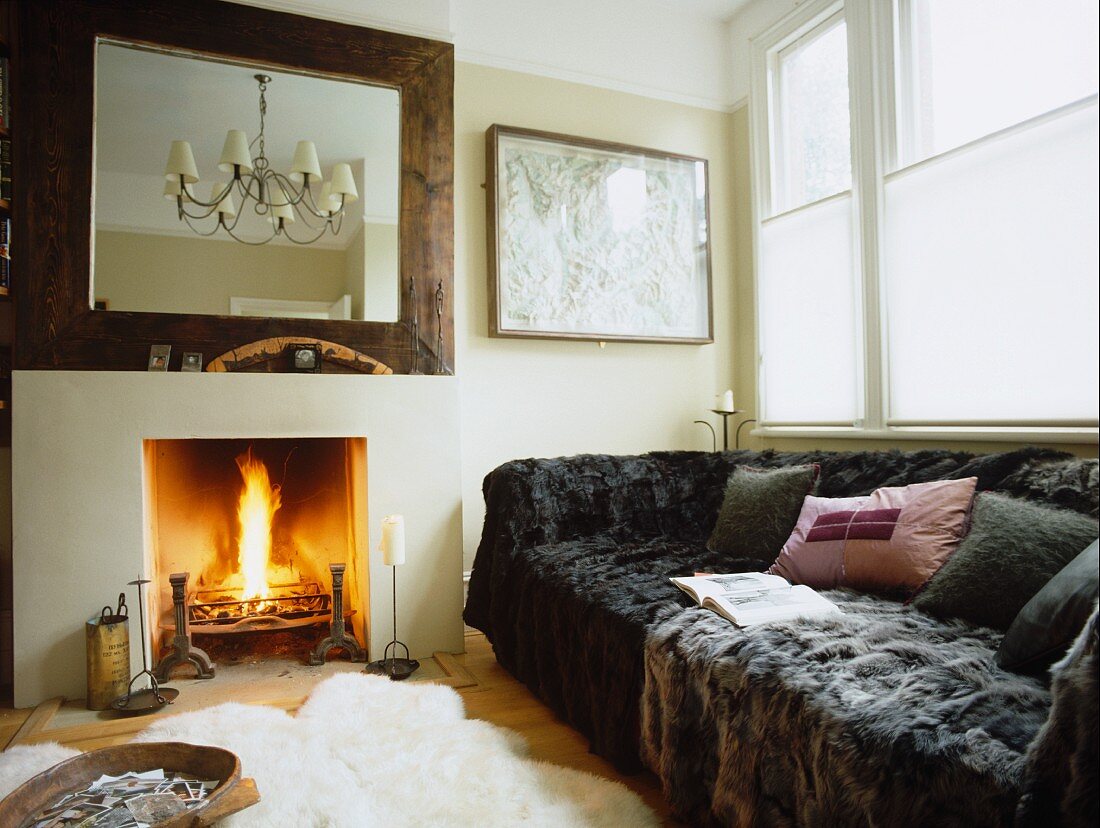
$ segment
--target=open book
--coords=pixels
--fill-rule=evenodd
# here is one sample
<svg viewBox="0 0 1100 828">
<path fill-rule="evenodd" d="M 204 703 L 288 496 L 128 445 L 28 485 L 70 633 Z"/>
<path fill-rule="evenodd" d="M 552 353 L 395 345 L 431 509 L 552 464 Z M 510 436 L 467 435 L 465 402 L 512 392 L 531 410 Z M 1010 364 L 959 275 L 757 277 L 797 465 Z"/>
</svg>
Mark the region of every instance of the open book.
<svg viewBox="0 0 1100 828">
<path fill-rule="evenodd" d="M 807 586 L 790 584 L 782 577 L 761 573 L 698 575 L 694 577 L 675 577 L 670 580 L 696 601 L 700 607 L 713 610 L 735 624 L 742 627 L 765 622 L 807 617 L 818 617 L 840 613 L 839 608 Z"/>
</svg>

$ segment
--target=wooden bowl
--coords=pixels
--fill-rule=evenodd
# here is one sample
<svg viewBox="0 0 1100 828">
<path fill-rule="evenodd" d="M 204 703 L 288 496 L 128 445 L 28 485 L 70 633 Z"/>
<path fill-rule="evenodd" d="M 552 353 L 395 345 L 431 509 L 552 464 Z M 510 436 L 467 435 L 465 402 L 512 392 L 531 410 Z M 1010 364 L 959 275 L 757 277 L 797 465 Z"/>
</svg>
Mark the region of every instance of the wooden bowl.
<svg viewBox="0 0 1100 828">
<path fill-rule="evenodd" d="M 173 742 L 153 742 L 121 745 L 88 752 L 64 761 L 28 780 L 0 802 L 0 827 L 23 828 L 32 824 L 36 816 L 67 794 L 81 790 L 104 774 L 116 776 L 132 771 L 141 772 L 158 769 L 186 774 L 204 780 L 219 780 L 219 784 L 201 804 L 169 820 L 159 823 L 157 828 L 197 828 L 210 825 L 227 816 L 256 803 L 259 797 L 252 779 L 242 779 L 239 758 L 233 753 L 221 748 Z"/>
</svg>

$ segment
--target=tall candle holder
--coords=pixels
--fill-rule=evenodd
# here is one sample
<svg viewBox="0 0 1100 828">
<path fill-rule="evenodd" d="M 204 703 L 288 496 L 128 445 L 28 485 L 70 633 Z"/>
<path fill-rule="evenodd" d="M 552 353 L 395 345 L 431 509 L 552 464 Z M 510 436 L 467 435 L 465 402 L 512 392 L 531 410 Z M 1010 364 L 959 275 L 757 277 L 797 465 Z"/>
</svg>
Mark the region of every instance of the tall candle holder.
<svg viewBox="0 0 1100 828">
<path fill-rule="evenodd" d="M 393 575 L 393 638 L 384 650 L 382 659 L 368 663 L 365 668 L 365 672 L 376 675 L 383 675 L 394 681 L 404 680 L 413 674 L 420 666 L 419 660 L 411 659 L 409 647 L 397 639 L 396 564 L 392 567 Z M 404 658 L 397 657 L 398 648 L 404 649 Z"/>
<path fill-rule="evenodd" d="M 377 675 L 383 675 L 395 681 L 406 679 L 420 667 L 419 661 L 411 658 L 409 648 L 397 638 L 397 609 L 396 568 L 405 562 L 405 531 L 404 520 L 401 515 L 389 515 L 383 519 L 379 549 L 382 553 L 384 564 L 392 567 L 393 573 L 393 638 L 384 650 L 382 659 L 370 662 L 365 668 L 365 672 Z M 397 657 L 399 649 L 404 650 L 404 658 Z"/>
<path fill-rule="evenodd" d="M 722 418 L 723 444 L 723 451 L 729 451 L 728 426 L 728 420 L 732 415 L 743 413 L 743 410 L 733 409 L 734 410 L 711 409 L 712 413 L 719 414 Z"/>
<path fill-rule="evenodd" d="M 153 672 L 149 670 L 145 634 L 143 591 L 142 587 L 151 581 L 139 577 L 127 585 L 137 586 L 140 629 L 138 634 L 141 644 L 143 669 L 132 678 L 125 694 L 111 702 L 112 709 L 125 713 L 141 714 L 158 710 L 174 701 L 179 696 L 179 691 L 173 688 L 161 686 Z M 134 686 L 143 676 L 148 677 L 149 687 L 134 692 Z"/>
</svg>

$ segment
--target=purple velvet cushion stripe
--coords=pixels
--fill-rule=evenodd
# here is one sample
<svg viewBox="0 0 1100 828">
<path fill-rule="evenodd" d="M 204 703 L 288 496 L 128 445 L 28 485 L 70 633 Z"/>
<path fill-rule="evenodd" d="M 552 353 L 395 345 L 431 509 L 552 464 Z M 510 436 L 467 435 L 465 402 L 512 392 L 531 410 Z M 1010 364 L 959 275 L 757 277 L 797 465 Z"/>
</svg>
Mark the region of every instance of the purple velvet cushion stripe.
<svg viewBox="0 0 1100 828">
<path fill-rule="evenodd" d="M 853 539 L 865 539 L 888 540 L 892 537 L 901 512 L 901 508 L 886 508 L 865 510 L 846 510 L 818 516 L 806 538 L 807 543 Z"/>
</svg>

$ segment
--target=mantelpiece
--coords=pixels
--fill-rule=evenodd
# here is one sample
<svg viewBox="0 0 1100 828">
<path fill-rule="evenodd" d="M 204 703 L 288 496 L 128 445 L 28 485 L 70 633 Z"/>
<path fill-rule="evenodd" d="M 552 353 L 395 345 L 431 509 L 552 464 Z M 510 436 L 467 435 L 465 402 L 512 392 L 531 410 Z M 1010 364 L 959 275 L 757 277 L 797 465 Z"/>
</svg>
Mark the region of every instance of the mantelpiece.
<svg viewBox="0 0 1100 828">
<path fill-rule="evenodd" d="M 364 353 L 403 374 L 415 368 L 414 331 L 419 331 L 419 370 L 453 373 L 453 47 L 448 44 L 213 0 L 189 0 L 184 8 L 168 0 L 41 0 L 20 5 L 16 47 L 20 67 L 14 91 L 22 124 L 15 147 L 15 199 L 25 206 L 16 218 L 22 256 L 15 366 L 27 369 L 143 370 L 151 343 L 172 344 L 174 356 L 187 349 L 214 356 L 249 342 L 275 337 L 322 338 Z M 402 295 L 397 323 L 92 311 L 90 290 L 95 52 L 100 38 L 369 82 L 397 89 L 401 98 L 401 152 L 399 237 Z M 437 318 L 437 292 L 442 288 L 442 309 Z"/>
</svg>

